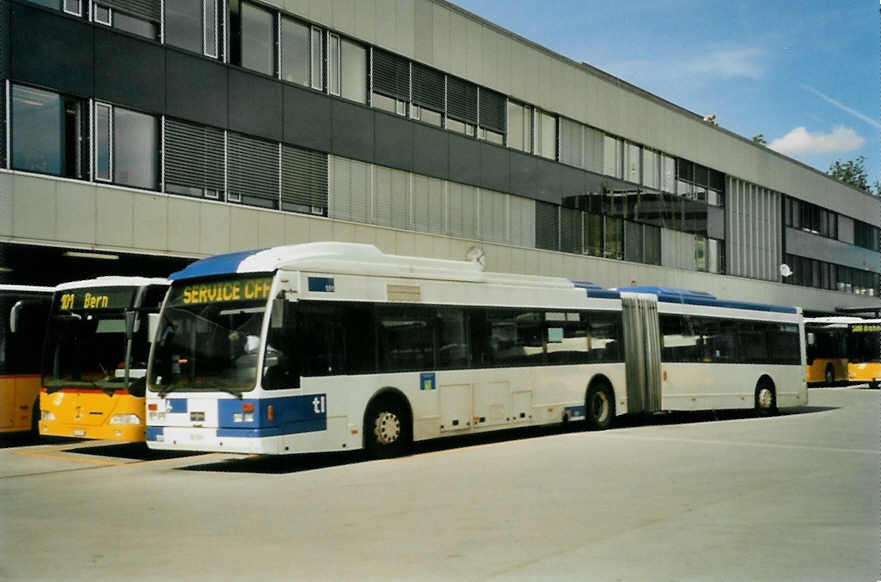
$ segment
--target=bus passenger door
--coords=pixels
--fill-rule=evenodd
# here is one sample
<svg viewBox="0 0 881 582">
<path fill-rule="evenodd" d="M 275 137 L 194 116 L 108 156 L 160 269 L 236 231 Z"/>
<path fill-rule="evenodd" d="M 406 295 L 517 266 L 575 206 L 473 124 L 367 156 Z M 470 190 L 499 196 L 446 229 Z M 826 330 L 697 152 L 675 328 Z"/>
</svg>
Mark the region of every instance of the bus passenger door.
<svg viewBox="0 0 881 582">
<path fill-rule="evenodd" d="M 658 412 L 661 407 L 661 357 L 660 338 L 657 305 L 657 296 L 652 294 L 629 293 L 621 292 L 628 404 L 627 408 L 628 412 Z"/>
</svg>

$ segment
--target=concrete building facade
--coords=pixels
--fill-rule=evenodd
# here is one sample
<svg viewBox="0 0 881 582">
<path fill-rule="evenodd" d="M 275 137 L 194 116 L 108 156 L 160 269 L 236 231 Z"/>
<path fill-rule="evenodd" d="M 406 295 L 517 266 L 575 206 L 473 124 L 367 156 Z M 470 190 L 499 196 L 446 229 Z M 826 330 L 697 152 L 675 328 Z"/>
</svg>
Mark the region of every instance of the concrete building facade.
<svg viewBox="0 0 881 582">
<path fill-rule="evenodd" d="M 460 259 L 475 248 L 484 253 L 487 269 L 588 280 L 607 287 L 636 283 L 703 290 L 724 297 L 803 306 L 809 313 L 878 306 L 880 208 L 878 199 L 726 130 L 699 116 L 601 71 L 552 52 L 442 0 L 9 0 L 0 2 L 0 75 L 3 81 L 0 187 L 0 278 L 13 283 L 50 283 L 100 274 L 166 275 L 194 258 L 241 249 L 320 240 L 368 242 L 389 253 Z"/>
</svg>

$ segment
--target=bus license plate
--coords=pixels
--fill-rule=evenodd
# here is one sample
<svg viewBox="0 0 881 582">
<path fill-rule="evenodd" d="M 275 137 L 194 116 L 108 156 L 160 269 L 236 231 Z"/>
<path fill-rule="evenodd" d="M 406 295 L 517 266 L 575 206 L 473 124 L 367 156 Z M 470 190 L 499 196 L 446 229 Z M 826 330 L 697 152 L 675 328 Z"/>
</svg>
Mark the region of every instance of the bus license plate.
<svg viewBox="0 0 881 582">
<path fill-rule="evenodd" d="M 76 436 L 85 436 L 85 430 L 83 429 L 76 429 L 73 431 L 73 435 Z"/>
</svg>

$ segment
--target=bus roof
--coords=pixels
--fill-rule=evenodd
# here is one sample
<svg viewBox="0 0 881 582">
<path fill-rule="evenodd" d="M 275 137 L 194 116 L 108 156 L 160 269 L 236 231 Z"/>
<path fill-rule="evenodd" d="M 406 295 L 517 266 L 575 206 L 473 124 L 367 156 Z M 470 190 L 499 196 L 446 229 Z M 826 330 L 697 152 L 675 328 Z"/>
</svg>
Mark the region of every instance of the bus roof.
<svg viewBox="0 0 881 582">
<path fill-rule="evenodd" d="M 851 324 L 867 324 L 881 323 L 881 319 L 866 319 L 854 316 L 824 316 L 826 317 L 808 318 L 805 319 L 805 325 L 821 325 L 825 327 L 834 327 L 839 326 L 844 327 Z"/>
<path fill-rule="evenodd" d="M 656 295 L 659 302 L 729 308 L 756 311 L 787 313 L 798 313 L 798 309 L 793 307 L 729 300 L 721 300 L 706 292 L 673 288 L 649 286 L 635 286 L 613 289 L 587 289 L 588 297 L 599 298 L 620 298 L 620 293 L 644 293 Z"/>
<path fill-rule="evenodd" d="M 169 280 L 162 278 L 151 278 L 135 276 L 103 276 L 92 279 L 67 282 L 60 284 L 54 288 L 57 291 L 95 287 L 143 286 L 152 285 L 169 285 Z"/>
<path fill-rule="evenodd" d="M 0 284 L 0 291 L 10 291 L 34 293 L 50 293 L 54 291 L 54 287 L 6 284 Z"/>
</svg>

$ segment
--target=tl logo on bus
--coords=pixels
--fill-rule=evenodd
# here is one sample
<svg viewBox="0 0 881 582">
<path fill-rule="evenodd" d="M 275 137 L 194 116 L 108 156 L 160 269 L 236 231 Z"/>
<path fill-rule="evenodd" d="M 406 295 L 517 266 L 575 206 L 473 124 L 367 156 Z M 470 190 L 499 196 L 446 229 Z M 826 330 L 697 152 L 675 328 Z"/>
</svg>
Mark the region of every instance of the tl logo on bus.
<svg viewBox="0 0 881 582">
<path fill-rule="evenodd" d="M 313 410 L 315 414 L 322 414 L 326 413 L 326 396 L 317 396 L 312 400 Z"/>
</svg>

